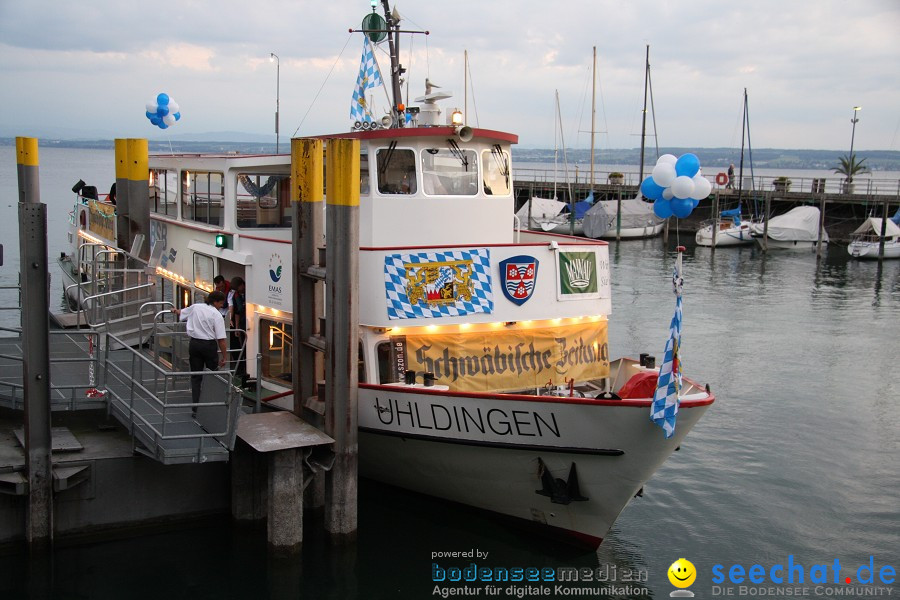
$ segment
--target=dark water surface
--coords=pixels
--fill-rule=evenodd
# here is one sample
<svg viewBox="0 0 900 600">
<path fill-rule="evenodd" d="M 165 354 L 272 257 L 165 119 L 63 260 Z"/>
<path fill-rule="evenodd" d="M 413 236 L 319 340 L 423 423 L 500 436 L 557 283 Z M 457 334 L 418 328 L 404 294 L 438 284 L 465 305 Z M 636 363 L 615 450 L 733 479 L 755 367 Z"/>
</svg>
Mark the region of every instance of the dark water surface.
<svg viewBox="0 0 900 600">
<path fill-rule="evenodd" d="M 900 563 L 900 260 L 872 263 L 850 260 L 844 247 L 831 246 L 824 261 L 805 253 L 762 253 L 753 248 L 696 249 L 692 233 L 684 236 L 690 242 L 685 255 L 683 358 L 686 375 L 711 385 L 718 399 L 681 447 L 647 484 L 644 495 L 627 507 L 599 551 L 588 553 L 539 539 L 486 514 L 365 481 L 360 484 L 359 542 L 344 548 L 328 546 L 314 521 L 308 524 L 302 559 L 284 561 L 267 558 L 264 528 L 233 528 L 227 520 L 124 540 L 57 549 L 52 564 L 43 571 L 20 554 L 0 557 L 0 598 L 25 598 L 29 584 L 48 587 L 56 598 L 432 598 L 431 565 L 466 567 L 469 559 L 432 559 L 432 552 L 480 550 L 489 554 L 480 567 L 615 567 L 620 588 L 626 570 L 645 571 L 648 579 L 627 593 L 612 593 L 602 597 L 667 597 L 673 589 L 665 573 L 673 561 L 684 556 L 697 567 L 696 598 L 714 598 L 711 569 L 715 564 L 752 566 L 793 563 L 805 565 L 808 597 L 828 597 L 809 580 L 812 565 L 831 565 L 839 559 L 841 582 L 872 558 L 876 568 Z M 673 256 L 658 239 L 610 244 L 614 292 L 609 341 L 613 356 L 650 352 L 661 357 L 674 304 L 670 280 Z M 63 248 L 71 185 L 81 177 L 102 190 L 113 180 L 112 152 L 41 149 L 42 189 L 51 212 L 51 255 Z M 0 234 L 7 249 L 1 280 L 8 281 L 17 267 L 9 245 L 16 246 L 15 152 L 0 147 Z M 578 587 L 568 583 L 565 590 L 523 597 L 598 597 L 567 593 Z M 468 590 L 487 596 L 482 584 L 469 584 Z M 517 597 L 506 592 L 526 590 L 520 583 L 497 597 Z M 736 598 L 750 596 L 728 581 Z"/>
</svg>

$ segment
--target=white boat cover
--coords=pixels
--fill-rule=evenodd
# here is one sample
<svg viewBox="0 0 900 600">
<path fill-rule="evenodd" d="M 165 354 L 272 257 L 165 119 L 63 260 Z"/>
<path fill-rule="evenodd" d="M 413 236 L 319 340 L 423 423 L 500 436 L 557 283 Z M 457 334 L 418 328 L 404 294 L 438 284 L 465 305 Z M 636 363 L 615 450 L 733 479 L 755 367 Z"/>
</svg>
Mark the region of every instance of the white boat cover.
<svg viewBox="0 0 900 600">
<path fill-rule="evenodd" d="M 869 234 L 873 234 L 877 237 L 881 237 L 882 223 L 882 218 L 870 217 L 854 231 L 852 235 Z M 885 226 L 885 236 L 888 237 L 900 236 L 900 228 L 892 220 L 888 220 Z"/>
<path fill-rule="evenodd" d="M 808 206 L 799 206 L 782 215 L 773 217 L 769 220 L 768 231 L 769 238 L 780 241 L 804 241 L 817 242 L 820 213 L 818 207 Z M 754 223 L 753 232 L 759 235 L 763 235 L 764 223 Z M 823 242 L 828 240 L 827 232 L 823 232 Z"/>
<path fill-rule="evenodd" d="M 561 213 L 567 207 L 566 203 L 553 199 L 549 199 L 537 197 L 532 197 L 530 201 L 523 204 L 521 208 L 517 211 L 516 215 L 523 224 L 527 222 L 530 210 L 531 216 L 533 221 L 538 221 L 552 219 Z"/>
<path fill-rule="evenodd" d="M 597 239 L 616 226 L 616 217 L 618 201 L 614 200 L 597 201 L 584 216 L 583 225 L 585 235 L 590 238 Z M 639 194 L 634 198 L 621 200 L 621 229 L 642 228 L 655 226 L 662 221 L 654 214 L 652 203 L 644 202 Z"/>
</svg>

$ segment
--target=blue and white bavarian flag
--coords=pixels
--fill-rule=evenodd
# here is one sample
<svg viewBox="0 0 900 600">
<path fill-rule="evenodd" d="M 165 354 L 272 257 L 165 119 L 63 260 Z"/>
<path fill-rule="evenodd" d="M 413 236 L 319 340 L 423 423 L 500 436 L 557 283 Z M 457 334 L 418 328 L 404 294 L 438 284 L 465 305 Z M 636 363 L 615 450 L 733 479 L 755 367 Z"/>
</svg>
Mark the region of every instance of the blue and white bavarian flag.
<svg viewBox="0 0 900 600">
<path fill-rule="evenodd" d="M 432 318 L 451 317 L 475 313 L 493 313 L 490 251 L 487 247 L 475 249 L 386 255 L 384 269 L 385 291 L 389 319 Z"/>
<path fill-rule="evenodd" d="M 367 35 L 364 38 L 364 45 L 358 77 L 352 97 L 350 115 L 351 121 L 371 122 L 373 120 L 370 107 L 366 95 L 366 90 L 382 85 L 382 79 L 374 58 L 372 46 Z"/>
<path fill-rule="evenodd" d="M 661 365 L 656 389 L 651 408 L 651 420 L 658 425 L 663 428 L 665 437 L 670 438 L 674 433 L 679 402 L 678 395 L 682 385 L 682 377 L 680 357 L 680 349 L 682 318 L 682 296 L 683 280 L 681 276 L 682 255 L 679 249 L 673 276 L 673 286 L 676 297 L 676 303 L 675 312 L 670 325 L 670 334 L 665 349 L 663 361 Z"/>
</svg>

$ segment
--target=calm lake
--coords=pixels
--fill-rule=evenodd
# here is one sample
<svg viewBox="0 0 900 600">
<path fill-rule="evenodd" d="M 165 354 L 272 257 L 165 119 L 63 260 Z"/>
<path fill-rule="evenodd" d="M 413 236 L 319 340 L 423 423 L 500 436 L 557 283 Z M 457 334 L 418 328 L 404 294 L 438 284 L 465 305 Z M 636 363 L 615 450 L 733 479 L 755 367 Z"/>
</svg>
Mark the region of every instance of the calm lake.
<svg viewBox="0 0 900 600">
<path fill-rule="evenodd" d="M 677 238 L 686 245 L 682 352 L 685 374 L 712 387 L 718 399 L 683 444 L 623 513 L 597 553 L 587 553 L 540 539 L 485 514 L 366 481 L 360 483 L 359 541 L 349 547 L 329 547 L 313 521 L 308 524 L 302 558 L 284 561 L 267 558 L 264 528 L 234 528 L 227 519 L 85 546 L 57 548 L 49 574 L 30 571 L 25 555 L 0 556 L 0 598 L 26 598 L 29 584 L 42 584 L 56 598 L 202 598 L 421 599 L 433 597 L 432 566 L 464 567 L 474 561 L 466 558 L 432 558 L 434 552 L 487 552 L 479 567 L 616 567 L 617 586 L 630 588 L 603 596 L 613 598 L 665 598 L 673 590 L 666 573 L 676 558 L 688 558 L 699 573 L 691 589 L 698 598 L 714 598 L 713 567 L 721 564 L 735 597 L 742 596 L 726 575 L 732 565 L 769 567 L 790 562 L 805 565 L 809 597 L 817 597 L 809 569 L 828 564 L 828 581 L 856 582 L 860 565 L 900 565 L 900 259 L 879 264 L 850 260 L 845 247 L 831 246 L 821 262 L 808 253 L 762 253 L 755 248 L 695 248 L 692 233 L 679 235 L 673 226 L 668 250 L 660 239 L 610 244 L 613 284 L 610 347 L 613 357 L 648 352 L 661 358 L 674 305 L 670 278 Z M 51 258 L 66 247 L 65 228 L 73 196 L 70 188 L 80 177 L 105 192 L 115 177 L 112 151 L 40 148 L 41 189 L 48 208 Z M 15 283 L 18 267 L 15 148 L 0 147 L 0 241 L 6 247 L 0 282 Z M 525 595 L 525 587 L 501 584 L 503 597 L 568 597 L 550 586 L 547 593 Z M 645 582 L 625 584 L 622 575 L 625 571 L 646 572 Z M 900 585 L 874 585 L 896 597 Z M 469 590 L 485 597 L 484 584 L 469 584 Z M 752 588 L 780 586 L 745 582 Z"/>
</svg>

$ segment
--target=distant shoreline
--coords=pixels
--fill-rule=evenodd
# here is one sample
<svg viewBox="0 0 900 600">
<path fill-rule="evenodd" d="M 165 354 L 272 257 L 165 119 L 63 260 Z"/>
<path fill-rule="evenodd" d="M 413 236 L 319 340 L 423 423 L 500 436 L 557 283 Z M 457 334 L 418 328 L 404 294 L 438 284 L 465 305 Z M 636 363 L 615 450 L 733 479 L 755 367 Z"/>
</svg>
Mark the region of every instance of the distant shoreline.
<svg viewBox="0 0 900 600">
<path fill-rule="evenodd" d="M 831 170 L 837 166 L 841 156 L 845 156 L 849 152 L 837 150 L 783 149 L 762 148 L 753 150 L 753 166 L 760 169 Z M 149 140 L 149 152 L 219 153 L 234 152 L 245 154 L 275 153 L 275 143 L 227 141 L 171 141 Z M 702 165 L 726 165 L 732 162 L 739 164 L 741 150 L 734 148 L 660 148 L 660 153 L 683 154 L 691 151 L 698 156 Z M 900 151 L 886 150 L 856 150 L 855 154 L 866 160 L 866 164 L 873 172 L 888 171 L 900 171 Z M 595 165 L 635 165 L 640 163 L 640 149 L 612 149 L 600 148 L 595 151 Z M 78 140 L 39 138 L 39 145 L 43 148 L 60 148 L 114 150 L 114 140 Z M 514 148 L 512 157 L 516 163 L 554 163 L 554 149 Z M 583 148 L 565 150 L 570 167 L 577 164 L 581 169 L 589 164 L 591 150 Z M 15 137 L 0 137 L 0 146 L 15 146 Z M 652 165 L 654 160 L 652 152 L 645 158 L 645 164 Z M 560 150 L 557 162 L 562 166 L 563 158 Z M 749 159 L 745 154 L 745 168 L 749 163 Z"/>
</svg>

